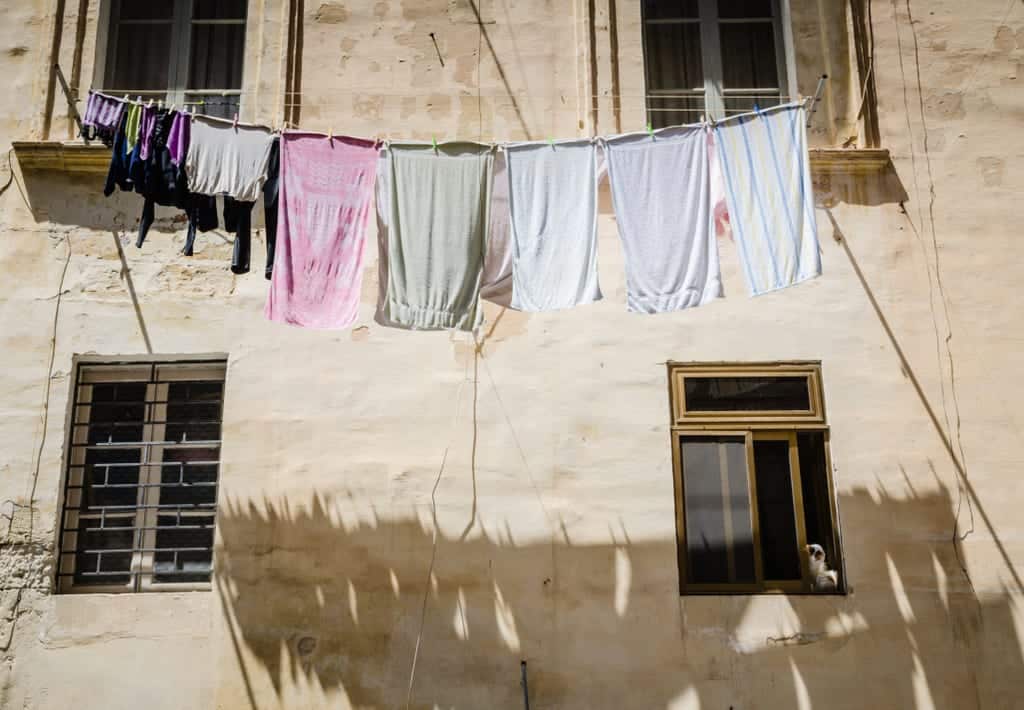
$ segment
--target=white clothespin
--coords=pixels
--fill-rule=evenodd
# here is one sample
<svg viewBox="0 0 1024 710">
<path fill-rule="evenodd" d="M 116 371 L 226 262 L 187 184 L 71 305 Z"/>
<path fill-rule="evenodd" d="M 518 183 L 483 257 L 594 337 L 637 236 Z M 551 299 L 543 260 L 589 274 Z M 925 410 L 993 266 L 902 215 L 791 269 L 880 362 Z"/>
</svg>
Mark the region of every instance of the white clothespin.
<svg viewBox="0 0 1024 710">
<path fill-rule="evenodd" d="M 176 104 L 172 104 L 170 110 L 172 113 L 176 111 Z"/>
<path fill-rule="evenodd" d="M 130 102 L 130 98 L 128 94 L 125 94 L 123 98 L 123 102 L 125 103 L 129 103 Z"/>
<path fill-rule="evenodd" d="M 136 99 L 136 104 L 140 106 L 143 104 L 141 97 L 142 96 L 137 96 Z"/>
<path fill-rule="evenodd" d="M 333 143 L 334 135 L 333 131 L 333 127 L 330 127 L 328 133 L 328 137 L 329 141 Z"/>
<path fill-rule="evenodd" d="M 232 127 L 236 129 L 237 129 L 238 125 L 238 113 L 236 112 L 233 117 L 232 123 Z"/>
<path fill-rule="evenodd" d="M 196 117 L 196 107 L 194 103 L 191 108 L 191 119 L 194 121 Z"/>
<path fill-rule="evenodd" d="M 154 103 L 154 99 L 151 98 L 148 103 L 147 108 L 152 108 Z"/>
</svg>

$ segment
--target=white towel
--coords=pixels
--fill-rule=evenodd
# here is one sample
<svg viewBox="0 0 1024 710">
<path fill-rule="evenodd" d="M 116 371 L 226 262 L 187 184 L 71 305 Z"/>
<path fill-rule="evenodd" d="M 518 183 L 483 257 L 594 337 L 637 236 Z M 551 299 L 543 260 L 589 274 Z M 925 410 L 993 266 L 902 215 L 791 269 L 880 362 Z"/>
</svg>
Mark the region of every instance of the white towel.
<svg viewBox="0 0 1024 710">
<path fill-rule="evenodd" d="M 506 145 L 509 220 L 512 240 L 512 281 L 511 308 L 533 312 L 559 310 L 601 299 L 597 270 L 597 148 L 590 140 L 571 141 L 522 143 Z"/>
<path fill-rule="evenodd" d="M 378 220 L 383 245 L 380 257 L 387 264 L 380 267 L 382 299 L 377 308 L 377 320 L 384 324 L 416 329 L 452 329 L 471 330 L 480 324 L 481 313 L 478 304 L 491 183 L 492 151 L 491 147 L 472 143 L 450 143 L 437 146 L 409 143 L 392 143 L 384 153 L 386 177 L 380 181 L 378 192 Z"/>
<path fill-rule="evenodd" d="M 820 275 L 821 266 L 806 142 L 806 116 L 803 104 L 790 104 L 730 118 L 715 126 L 715 138 L 724 181 L 731 228 L 739 249 L 740 258 L 751 294 L 757 295 L 793 285 Z"/>
<path fill-rule="evenodd" d="M 509 208 L 509 188 L 506 161 L 504 151 L 499 151 L 494 155 L 490 213 L 490 221 L 485 251 L 481 288 L 480 292 L 481 298 L 505 307 L 511 306 L 513 286 L 512 276 L 513 270 L 513 254 Z"/>
<path fill-rule="evenodd" d="M 718 254 L 713 231 L 707 136 L 703 127 L 690 126 L 657 130 L 653 137 L 647 134 L 633 134 L 607 139 L 606 150 L 614 209 L 625 254 L 628 310 L 645 313 L 666 312 L 705 304 L 722 296 Z"/>
</svg>

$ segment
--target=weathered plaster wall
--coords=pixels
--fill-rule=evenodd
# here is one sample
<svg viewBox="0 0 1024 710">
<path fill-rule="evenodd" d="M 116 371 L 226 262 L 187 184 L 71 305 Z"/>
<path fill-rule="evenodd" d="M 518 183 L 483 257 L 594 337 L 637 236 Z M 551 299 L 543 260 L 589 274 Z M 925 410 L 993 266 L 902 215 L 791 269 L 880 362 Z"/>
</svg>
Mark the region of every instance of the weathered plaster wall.
<svg viewBox="0 0 1024 710">
<path fill-rule="evenodd" d="M 843 204 L 817 212 L 826 274 L 815 282 L 753 300 L 746 297 L 731 242 L 721 244 L 727 299 L 699 310 L 655 317 L 625 314 L 622 259 L 612 214 L 602 213 L 600 265 L 605 302 L 563 313 L 527 315 L 490 308 L 479 352 L 466 336 L 381 329 L 372 320 L 376 270 L 372 234 L 360 321 L 350 332 L 314 333 L 268 324 L 261 315 L 267 285 L 259 274 L 231 276 L 229 235 L 205 236 L 191 260 L 178 255 L 182 226 L 167 212 L 141 252 L 129 243 L 141 203 L 130 195 L 103 200 L 98 177 L 22 172 L 0 160 L 0 236 L 0 453 L 0 707 L 404 707 L 419 639 L 412 708 L 519 707 L 519 659 L 528 659 L 533 708 L 1015 707 L 1024 693 L 1020 566 L 1024 559 L 1020 518 L 1022 317 L 1016 296 L 1024 269 L 1016 259 L 1024 105 L 1017 72 L 1024 57 L 1024 10 L 1019 3 L 920 1 L 873 6 L 881 133 L 909 198 L 905 213 L 886 190 L 865 190 L 874 206 Z M 487 0 L 479 4 L 483 35 L 468 0 L 300 3 L 302 124 L 342 132 L 421 137 L 546 137 L 615 130 L 613 102 L 599 101 L 595 126 L 589 97 L 611 86 L 610 17 L 615 17 L 621 94 L 642 93 L 637 10 L 624 1 L 588 3 Z M 678 597 L 664 361 L 821 359 L 850 586 L 848 597 Z M 214 591 L 193 594 L 54 596 L 51 579 L 72 357 L 78 353 L 139 354 L 229 353 Z M 58 56 L 73 59 L 80 25 L 82 87 L 92 75 L 97 3 L 20 2 L 7 9 L 0 33 L 0 68 L 11 100 L 0 106 L 0 143 L 43 137 L 48 65 L 56 24 L 62 27 Z M 285 115 L 289 5 L 251 2 L 244 112 L 269 122 Z M 845 16 L 831 3 L 792 2 L 801 92 L 811 93 L 823 50 L 813 28 L 820 11 L 829 27 L 834 76 L 851 76 Z M 954 466 L 913 385 L 914 377 L 952 439 L 978 497 L 962 496 Z M 856 91 L 836 80 L 832 128 L 845 141 Z M 644 123 L 638 106 L 621 102 L 623 131 Z M 56 99 L 50 137 L 68 128 Z M 833 235 L 840 229 L 864 280 Z M 967 539 L 953 545 L 955 516 Z"/>
</svg>

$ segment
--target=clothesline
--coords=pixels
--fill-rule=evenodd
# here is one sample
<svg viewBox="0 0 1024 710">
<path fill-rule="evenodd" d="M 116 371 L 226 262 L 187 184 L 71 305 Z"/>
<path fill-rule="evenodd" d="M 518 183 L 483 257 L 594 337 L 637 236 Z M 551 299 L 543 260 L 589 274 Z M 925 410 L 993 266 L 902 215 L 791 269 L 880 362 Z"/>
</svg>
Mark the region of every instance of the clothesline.
<svg viewBox="0 0 1024 710">
<path fill-rule="evenodd" d="M 196 234 L 218 226 L 216 197 L 223 196 L 224 228 L 236 234 L 231 268 L 236 274 L 249 271 L 250 223 L 254 202 L 262 196 L 266 219 L 267 277 L 272 280 L 265 312 L 269 319 L 311 328 L 346 328 L 359 313 L 365 239 L 370 212 L 376 205 L 379 263 L 377 322 L 406 329 L 476 329 L 482 320 L 481 298 L 524 311 L 541 312 L 570 308 L 603 299 L 597 276 L 597 188 L 605 163 L 625 262 L 628 311 L 656 313 L 700 306 L 722 296 L 715 225 L 729 223 L 752 296 L 790 286 L 821 274 L 806 141 L 805 100 L 699 123 L 607 136 L 507 142 L 380 140 L 289 129 L 275 132 L 266 126 L 181 111 L 92 92 L 84 123 L 114 140 L 105 194 L 128 189 L 145 197 L 137 244 L 141 248 L 157 203 L 185 210 L 189 224 L 184 253 L 190 256 Z"/>
</svg>

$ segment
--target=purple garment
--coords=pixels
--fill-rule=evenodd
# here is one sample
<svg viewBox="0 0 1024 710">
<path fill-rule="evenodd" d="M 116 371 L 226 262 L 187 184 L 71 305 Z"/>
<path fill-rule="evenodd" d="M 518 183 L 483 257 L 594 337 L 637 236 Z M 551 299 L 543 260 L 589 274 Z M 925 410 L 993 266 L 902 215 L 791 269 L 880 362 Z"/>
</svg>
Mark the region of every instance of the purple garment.
<svg viewBox="0 0 1024 710">
<path fill-rule="evenodd" d="M 172 125 L 168 137 L 167 146 L 170 152 L 171 162 L 175 165 L 180 167 L 183 163 L 187 154 L 190 140 L 191 116 L 185 112 L 177 112 L 174 116 Z"/>
<path fill-rule="evenodd" d="M 124 104 L 122 100 L 93 91 L 89 91 L 85 114 L 83 120 L 83 125 L 92 127 L 99 131 L 106 131 L 111 132 L 116 131 L 124 109 Z"/>
<path fill-rule="evenodd" d="M 142 107 L 138 140 L 140 147 L 140 158 L 144 160 L 148 159 L 149 153 L 150 143 L 154 127 L 156 126 L 157 112 L 157 107 L 147 105 Z"/>
</svg>

